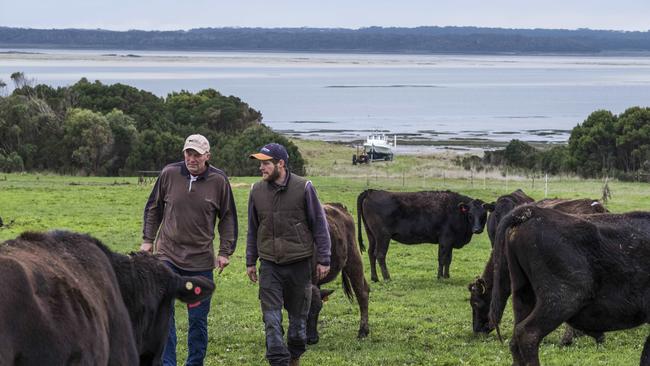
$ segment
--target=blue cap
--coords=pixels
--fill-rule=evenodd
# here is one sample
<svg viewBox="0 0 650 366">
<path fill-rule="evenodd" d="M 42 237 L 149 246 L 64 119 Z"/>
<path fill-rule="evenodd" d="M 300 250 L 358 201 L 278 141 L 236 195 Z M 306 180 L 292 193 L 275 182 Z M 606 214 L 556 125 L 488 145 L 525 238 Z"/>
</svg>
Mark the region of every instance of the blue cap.
<svg viewBox="0 0 650 366">
<path fill-rule="evenodd" d="M 251 159 L 263 160 L 261 161 L 274 159 L 277 160 L 284 160 L 287 165 L 289 159 L 287 151 L 284 146 L 280 144 L 276 143 L 271 143 L 262 147 L 259 151 L 259 153 L 249 155 Z"/>
</svg>

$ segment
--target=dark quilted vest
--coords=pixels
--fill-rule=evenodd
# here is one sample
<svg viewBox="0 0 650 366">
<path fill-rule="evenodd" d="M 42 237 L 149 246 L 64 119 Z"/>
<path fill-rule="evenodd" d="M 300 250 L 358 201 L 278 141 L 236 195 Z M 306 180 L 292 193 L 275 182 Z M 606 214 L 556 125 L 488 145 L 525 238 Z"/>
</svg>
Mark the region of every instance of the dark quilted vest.
<svg viewBox="0 0 650 366">
<path fill-rule="evenodd" d="M 313 253 L 313 238 L 308 225 L 305 206 L 305 187 L 307 180 L 291 173 L 286 186 L 279 187 L 262 180 L 254 185 L 251 194 L 259 222 L 257 236 L 257 244 L 258 254 L 261 259 L 268 260 L 278 264 L 285 264 L 311 257 Z"/>
</svg>

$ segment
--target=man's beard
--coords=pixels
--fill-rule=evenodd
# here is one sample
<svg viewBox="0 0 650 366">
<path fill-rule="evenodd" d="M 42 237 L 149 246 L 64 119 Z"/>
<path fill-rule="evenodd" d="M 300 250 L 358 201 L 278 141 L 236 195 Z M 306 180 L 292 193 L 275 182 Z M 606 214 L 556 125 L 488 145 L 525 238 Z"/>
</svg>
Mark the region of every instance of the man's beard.
<svg viewBox="0 0 650 366">
<path fill-rule="evenodd" d="M 266 177 L 262 179 L 268 182 L 273 182 L 277 180 L 280 176 L 280 172 L 278 166 L 276 165 L 274 165 L 274 170 Z"/>
</svg>

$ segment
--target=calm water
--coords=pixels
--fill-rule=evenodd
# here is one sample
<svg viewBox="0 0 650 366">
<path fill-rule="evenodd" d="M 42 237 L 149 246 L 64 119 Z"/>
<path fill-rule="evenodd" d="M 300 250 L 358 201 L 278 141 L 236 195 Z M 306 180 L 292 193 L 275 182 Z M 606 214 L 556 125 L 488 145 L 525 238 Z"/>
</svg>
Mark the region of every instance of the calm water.
<svg viewBox="0 0 650 366">
<path fill-rule="evenodd" d="M 11 72 L 22 71 L 37 82 L 59 86 L 71 84 L 83 77 L 108 83 L 122 82 L 163 96 L 172 91 L 214 88 L 226 95 L 235 95 L 263 113 L 265 123 L 276 130 L 305 137 L 333 140 L 350 140 L 360 138 L 377 129 L 397 134 L 403 139 L 422 141 L 474 138 L 503 141 L 518 138 L 529 141 L 566 141 L 570 129 L 597 109 L 607 109 L 620 114 L 629 106 L 650 106 L 650 59 L 638 57 L 610 57 L 402 55 L 340 55 L 285 53 L 190 53 L 184 52 L 28 50 L 40 54 L 18 54 L 0 50 L 0 78 L 9 84 Z"/>
</svg>

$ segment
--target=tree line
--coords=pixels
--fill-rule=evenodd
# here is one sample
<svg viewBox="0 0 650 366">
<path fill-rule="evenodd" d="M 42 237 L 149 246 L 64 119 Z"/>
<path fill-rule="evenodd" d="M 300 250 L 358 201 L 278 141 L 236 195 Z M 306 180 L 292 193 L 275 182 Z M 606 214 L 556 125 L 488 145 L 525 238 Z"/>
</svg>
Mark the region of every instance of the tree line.
<svg viewBox="0 0 650 366">
<path fill-rule="evenodd" d="M 54 88 L 44 84 L 35 85 L 20 71 L 10 76 L 16 87 L 9 96 L 0 96 L 0 170 L 5 172 L 20 171 L 48 171 L 65 174 L 81 174 L 114 176 L 135 174 L 139 171 L 155 171 L 167 164 L 182 159 L 182 147 L 185 137 L 194 133 L 200 133 L 207 137 L 212 147 L 212 163 L 232 176 L 249 176 L 258 174 L 257 165 L 248 159 L 248 155 L 268 142 L 277 142 L 286 146 L 290 156 L 291 169 L 304 175 L 304 161 L 296 146 L 281 135 L 262 124 L 262 114 L 235 96 L 224 96 L 212 88 L 193 93 L 187 91 L 173 92 L 163 98 L 146 91 L 122 84 L 105 85 L 99 81 L 91 82 L 84 78 L 70 86 Z M 0 91 L 7 85 L 1 82 Z"/>
<path fill-rule="evenodd" d="M 613 52 L 650 52 L 650 32 L 579 29 L 575 30 L 551 29 L 513 29 L 470 27 L 418 27 L 410 28 L 388 27 L 372 27 L 357 29 L 327 28 L 205 28 L 170 31 L 145 31 L 139 30 L 119 31 L 80 29 L 32 29 L 0 27 L 0 47 L 43 48 L 153 50 L 174 50 L 231 51 L 235 50 L 256 51 L 279 51 L 399 53 L 586 53 Z"/>
<path fill-rule="evenodd" d="M 544 148 L 539 148 L 519 140 L 511 140 L 504 150 L 486 151 L 483 157 L 467 156 L 458 159 L 458 163 L 466 168 L 479 170 L 491 166 L 505 167 L 528 173 L 540 172 L 551 174 L 575 174 L 585 178 L 614 177 L 624 180 L 650 180 L 650 108 L 630 107 L 618 116 L 607 110 L 599 110 L 592 113 L 581 123 L 572 129 L 568 144 L 554 145 Z"/>
</svg>

